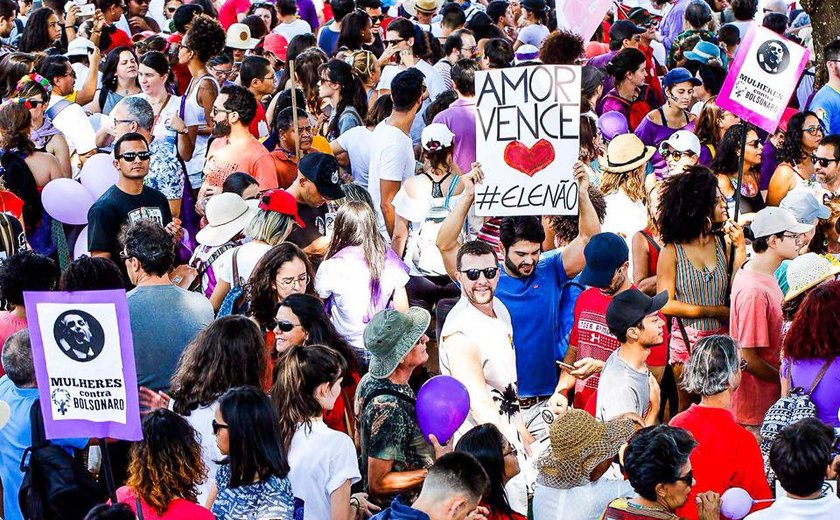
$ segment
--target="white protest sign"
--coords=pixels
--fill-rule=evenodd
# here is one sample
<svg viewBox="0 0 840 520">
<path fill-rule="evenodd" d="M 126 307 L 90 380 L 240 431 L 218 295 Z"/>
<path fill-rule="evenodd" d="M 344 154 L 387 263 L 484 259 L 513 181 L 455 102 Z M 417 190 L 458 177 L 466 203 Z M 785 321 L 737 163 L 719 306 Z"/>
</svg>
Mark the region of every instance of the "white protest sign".
<svg viewBox="0 0 840 520">
<path fill-rule="evenodd" d="M 485 176 L 484 182 L 476 188 L 475 207 L 477 216 L 535 215 L 571 215 L 577 213 L 578 185 L 573 179 L 573 167 L 579 153 L 580 103 L 580 66 L 536 65 L 476 72 L 477 113 L 476 124 L 476 160 L 481 163 Z"/>
</svg>

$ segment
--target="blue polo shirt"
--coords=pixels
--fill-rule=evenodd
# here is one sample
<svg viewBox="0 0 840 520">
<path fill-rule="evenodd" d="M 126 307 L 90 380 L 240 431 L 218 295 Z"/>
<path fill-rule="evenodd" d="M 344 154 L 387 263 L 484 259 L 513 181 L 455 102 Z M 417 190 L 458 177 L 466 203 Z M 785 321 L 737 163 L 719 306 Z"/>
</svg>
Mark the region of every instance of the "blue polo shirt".
<svg viewBox="0 0 840 520">
<path fill-rule="evenodd" d="M 817 93 L 810 103 L 809 110 L 815 112 L 825 128 L 828 135 L 840 134 L 840 92 L 829 85 L 824 85 Z"/>
<path fill-rule="evenodd" d="M 563 303 L 563 292 L 569 280 L 562 262 L 562 254 L 558 251 L 551 251 L 541 257 L 531 276 L 520 278 L 512 277 L 502 268 L 495 295 L 505 304 L 512 320 L 517 369 L 518 391 L 520 397 L 546 396 L 553 393 L 558 380 L 556 361 L 562 358 L 567 347 L 568 331 L 563 318 L 564 310 L 571 312 L 572 308 Z"/>
</svg>

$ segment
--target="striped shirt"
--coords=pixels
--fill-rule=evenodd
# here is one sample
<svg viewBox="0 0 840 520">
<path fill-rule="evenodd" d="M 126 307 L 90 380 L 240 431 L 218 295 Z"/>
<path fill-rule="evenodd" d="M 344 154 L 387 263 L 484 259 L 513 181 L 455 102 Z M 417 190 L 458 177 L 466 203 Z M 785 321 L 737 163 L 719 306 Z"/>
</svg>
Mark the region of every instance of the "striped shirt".
<svg viewBox="0 0 840 520">
<path fill-rule="evenodd" d="M 716 240 L 715 244 L 716 254 L 716 267 L 712 270 L 705 266 L 700 270 L 693 265 L 686 254 L 682 245 L 675 244 L 677 256 L 675 290 L 675 299 L 688 304 L 702 306 L 717 306 L 726 304 L 727 278 L 727 265 L 725 251 L 721 240 Z M 691 327 L 702 332 L 708 332 L 721 328 L 724 324 L 719 318 L 706 317 L 702 318 L 687 318 L 683 320 L 686 327 Z"/>
</svg>

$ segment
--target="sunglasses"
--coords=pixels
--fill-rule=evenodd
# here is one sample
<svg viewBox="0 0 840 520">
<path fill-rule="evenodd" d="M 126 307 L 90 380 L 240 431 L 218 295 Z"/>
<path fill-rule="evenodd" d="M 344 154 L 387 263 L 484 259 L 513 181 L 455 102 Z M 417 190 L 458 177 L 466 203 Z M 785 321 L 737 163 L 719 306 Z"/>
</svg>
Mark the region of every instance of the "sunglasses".
<svg viewBox="0 0 840 520">
<path fill-rule="evenodd" d="M 218 435 L 219 430 L 224 429 L 229 429 L 229 426 L 226 424 L 221 424 L 214 420 L 212 420 L 212 430 L 214 435 Z"/>
<path fill-rule="evenodd" d="M 762 143 L 760 139 L 754 139 L 756 140 L 746 142 L 748 145 L 754 148 L 758 148 L 762 146 Z"/>
<path fill-rule="evenodd" d="M 397 38 L 399 39 L 385 40 L 385 43 L 388 45 L 396 45 L 400 43 L 401 42 L 405 41 L 405 38 Z"/>
<path fill-rule="evenodd" d="M 380 23 L 384 20 L 385 16 L 383 15 L 379 15 L 375 16 L 372 16 L 370 17 L 372 22 L 375 24 L 378 22 Z"/>
<path fill-rule="evenodd" d="M 133 162 L 137 160 L 145 161 L 149 160 L 152 155 L 150 151 L 143 151 L 139 152 L 128 152 L 121 154 L 118 158 L 126 161 L 127 162 Z"/>
<path fill-rule="evenodd" d="M 273 328 L 281 331 L 287 333 L 292 331 L 295 327 L 302 326 L 299 324 L 295 324 L 289 321 L 285 320 L 275 320 Z"/>
<path fill-rule="evenodd" d="M 690 158 L 696 155 L 694 152 L 690 151 L 668 150 L 663 150 L 659 152 L 661 156 L 666 159 L 670 156 L 674 158 L 675 161 L 680 161 L 683 156 Z"/>
<path fill-rule="evenodd" d="M 13 103 L 24 106 L 25 108 L 30 109 L 36 108 L 42 105 L 46 105 L 48 103 L 42 100 L 23 98 L 19 97 L 17 98 L 12 98 L 7 102 Z"/>
<path fill-rule="evenodd" d="M 693 474 L 693 470 L 691 470 L 684 476 L 674 479 L 674 482 L 682 481 L 683 482 L 688 486 L 692 486 L 694 479 Z"/>
<path fill-rule="evenodd" d="M 840 159 L 828 158 L 820 157 L 816 155 L 812 155 L 811 158 L 815 165 L 818 164 L 822 167 L 827 167 L 833 162 L 840 162 Z"/>
<path fill-rule="evenodd" d="M 497 276 L 499 268 L 497 267 L 490 267 L 492 268 L 476 269 L 468 269 L 460 271 L 471 281 L 477 281 L 482 273 L 487 280 L 493 279 Z"/>
</svg>

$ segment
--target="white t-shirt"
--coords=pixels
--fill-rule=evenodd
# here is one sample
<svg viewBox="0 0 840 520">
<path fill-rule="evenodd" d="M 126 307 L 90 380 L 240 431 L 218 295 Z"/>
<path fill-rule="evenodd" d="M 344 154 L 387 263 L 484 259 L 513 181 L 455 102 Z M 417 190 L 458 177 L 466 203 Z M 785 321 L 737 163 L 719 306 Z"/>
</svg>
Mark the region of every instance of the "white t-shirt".
<svg viewBox="0 0 840 520">
<path fill-rule="evenodd" d="M 78 91 L 82 90 L 87 80 L 90 68 L 81 63 L 72 63 L 71 66 L 76 74 L 76 79 L 74 83 L 74 89 Z M 97 71 L 97 90 L 101 88 L 102 72 Z"/>
<path fill-rule="evenodd" d="M 534 493 L 533 503 L 534 517 L 543 520 L 590 520 L 601 516 L 609 503 L 615 499 L 632 495 L 633 491 L 629 481 L 602 478 L 595 482 L 569 489 L 557 489 L 543 485 L 537 482 Z"/>
<path fill-rule="evenodd" d="M 430 64 L 423 60 L 419 60 L 414 66 L 425 75 L 424 83 L 429 93 L 429 99 L 434 100 L 438 95 L 447 90 L 444 79 L 438 71 Z M 390 90 L 392 81 L 396 75 L 406 69 L 397 65 L 388 65 L 382 69 L 380 81 L 377 86 L 377 90 Z"/>
<path fill-rule="evenodd" d="M 370 155 L 369 165 L 368 190 L 370 194 L 380 222 L 384 222 L 380 207 L 381 200 L 380 181 L 385 180 L 402 182 L 414 175 L 415 161 L 411 138 L 398 128 L 383 121 L 376 127 L 372 133 L 370 141 L 377 144 L 373 149 Z"/>
<path fill-rule="evenodd" d="M 291 483 L 295 497 L 304 501 L 304 520 L 319 520 L 331 518 L 330 497 L 331 493 L 340 487 L 349 479 L 352 484 L 359 481 L 361 476 L 359 471 L 355 447 L 350 437 L 345 433 L 333 430 L 326 426 L 322 420 L 316 420 L 311 422 L 311 427 L 300 426 L 292 439 L 288 459 L 290 470 L 288 477 Z"/>
<path fill-rule="evenodd" d="M 368 190 L 369 167 L 369 163 L 373 145 L 373 132 L 364 126 L 356 126 L 344 132 L 338 136 L 337 140 L 339 144 L 347 153 L 350 161 L 353 178 L 355 183 Z"/>
<path fill-rule="evenodd" d="M 610 232 L 618 234 L 624 238 L 630 250 L 632 248 L 632 238 L 635 233 L 646 228 L 647 224 L 647 212 L 642 202 L 634 202 L 620 189 L 615 193 L 605 196 L 606 208 L 606 214 L 604 222 L 601 227 L 602 232 Z M 630 272 L 632 273 L 633 266 L 632 255 L 630 255 Z"/>
<path fill-rule="evenodd" d="M 237 259 L 238 274 L 244 282 L 248 281 L 254 268 L 264 254 L 273 247 L 265 243 L 249 242 L 241 246 L 225 251 L 214 264 L 214 271 L 218 279 L 223 280 L 233 286 L 232 280 L 233 278 L 232 263 L 233 253 L 238 250 Z"/>
<path fill-rule="evenodd" d="M 746 520 L 835 520 L 840 518 L 840 499 L 831 493 L 823 497 L 812 500 L 797 500 L 789 498 L 786 494 L 779 496 L 773 505 L 766 509 L 758 511 L 747 516 Z"/>
<path fill-rule="evenodd" d="M 534 46 L 540 48 L 543 40 L 548 36 L 549 32 L 548 28 L 544 25 L 540 24 L 534 24 L 523 27 L 518 34 L 517 40 L 522 42 L 524 44 L 529 44 Z"/>
<path fill-rule="evenodd" d="M 280 23 L 274 28 L 272 32 L 282 35 L 286 38 L 287 42 L 291 42 L 292 38 L 298 35 L 312 33 L 310 23 L 302 19 L 297 19 L 291 23 Z"/>
<path fill-rule="evenodd" d="M 197 500 L 199 505 L 204 505 L 209 495 L 211 488 L 215 481 L 214 477 L 219 466 L 216 461 L 222 460 L 223 456 L 218 448 L 212 426 L 218 402 L 214 402 L 207 406 L 201 406 L 191 411 L 190 416 L 183 416 L 198 434 L 201 447 L 201 456 L 207 470 L 206 478 L 197 487 L 198 493 Z"/>
<path fill-rule="evenodd" d="M 152 131 L 152 136 L 156 139 L 164 140 L 168 132 L 166 124 L 172 116 L 178 115 L 180 109 L 181 97 L 172 95 L 169 99 L 167 103 L 162 109 L 156 121 Z M 136 97 L 140 97 L 148 101 L 149 100 L 147 95 L 143 93 L 135 95 Z"/>
<path fill-rule="evenodd" d="M 96 148 L 95 132 L 83 108 L 79 105 L 75 103 L 71 103 L 62 110 L 52 121 L 53 125 L 64 135 L 67 141 L 71 155 L 77 151 L 82 154 L 84 154 Z M 48 108 L 50 108 L 64 98 L 57 95 L 52 95 L 49 104 Z"/>
</svg>

